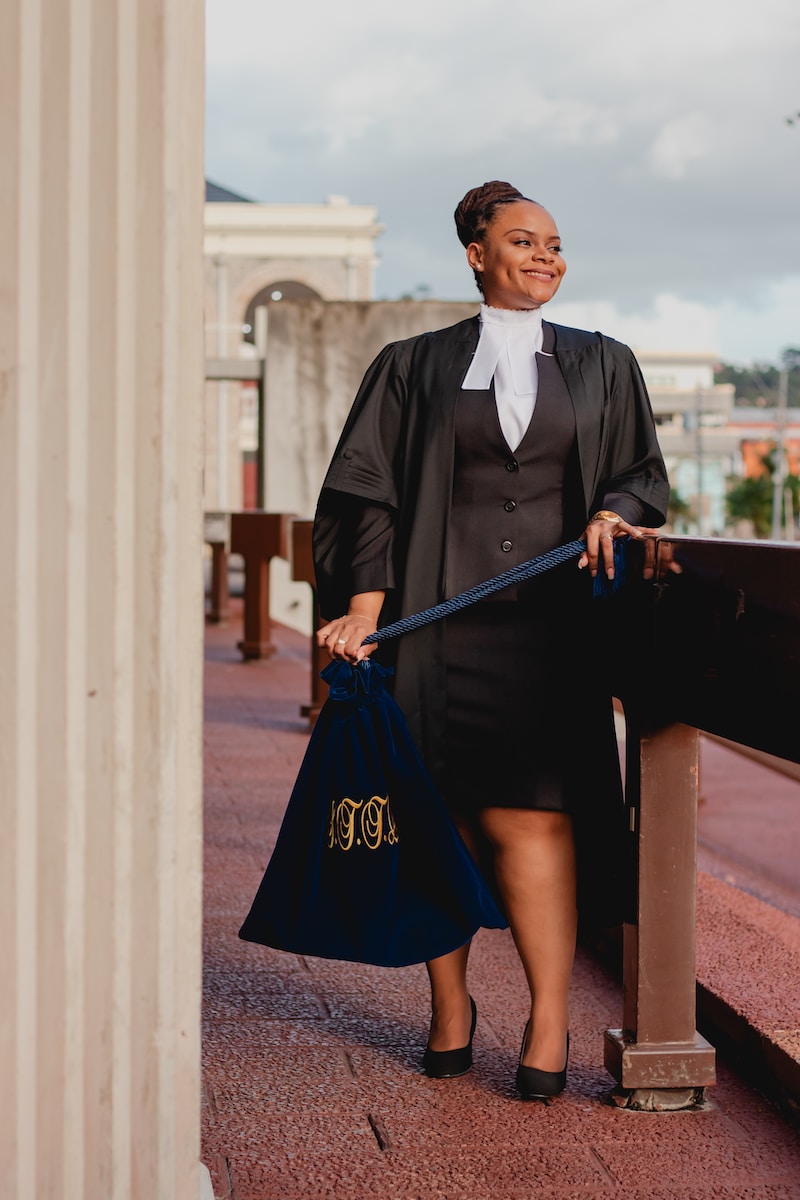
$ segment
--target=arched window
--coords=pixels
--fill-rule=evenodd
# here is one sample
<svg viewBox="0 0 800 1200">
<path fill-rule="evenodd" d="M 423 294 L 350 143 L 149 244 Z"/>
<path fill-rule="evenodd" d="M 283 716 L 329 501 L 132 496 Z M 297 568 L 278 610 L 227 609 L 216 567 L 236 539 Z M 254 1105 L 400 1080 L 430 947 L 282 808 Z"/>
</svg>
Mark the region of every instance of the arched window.
<svg viewBox="0 0 800 1200">
<path fill-rule="evenodd" d="M 254 314 L 257 307 L 266 305 L 268 301 L 293 300 L 318 300 L 322 298 L 318 292 L 305 284 L 292 280 L 279 280 L 262 289 L 251 299 L 246 311 L 243 328 L 243 338 L 250 343 L 254 343 Z"/>
</svg>

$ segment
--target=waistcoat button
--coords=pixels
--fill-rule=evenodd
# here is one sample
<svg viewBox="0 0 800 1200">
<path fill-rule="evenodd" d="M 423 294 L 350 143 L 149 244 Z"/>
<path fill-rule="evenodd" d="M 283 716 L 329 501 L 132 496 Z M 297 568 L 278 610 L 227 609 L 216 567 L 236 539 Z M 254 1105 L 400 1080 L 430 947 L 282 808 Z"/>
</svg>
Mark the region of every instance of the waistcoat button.
<svg viewBox="0 0 800 1200">
<path fill-rule="evenodd" d="M 519 465 L 516 459 L 510 459 L 506 464 L 506 469 L 510 472 L 514 472 L 518 470 Z"/>
<path fill-rule="evenodd" d="M 501 545 L 501 549 L 505 552 L 510 552 L 512 549 L 512 542 L 508 540 L 504 540 Z"/>
<path fill-rule="evenodd" d="M 516 507 L 516 502 L 513 500 L 507 500 L 504 504 L 504 508 L 506 512 L 513 512 Z"/>
</svg>

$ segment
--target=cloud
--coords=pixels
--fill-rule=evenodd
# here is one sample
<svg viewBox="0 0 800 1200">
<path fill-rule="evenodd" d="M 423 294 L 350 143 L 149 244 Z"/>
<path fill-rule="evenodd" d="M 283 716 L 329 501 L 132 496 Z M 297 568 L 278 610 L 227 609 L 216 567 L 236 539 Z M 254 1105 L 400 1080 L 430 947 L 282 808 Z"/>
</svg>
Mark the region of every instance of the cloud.
<svg viewBox="0 0 800 1200">
<path fill-rule="evenodd" d="M 570 303 L 610 303 L 618 312 L 653 311 L 657 296 L 669 296 L 727 313 L 751 308 L 776 280 L 800 274 L 796 210 L 800 133 L 783 119 L 798 107 L 797 70 L 800 23 L 796 0 L 762 0 L 755 18 L 749 0 L 673 0 L 669 6 L 643 0 L 607 0 L 601 5 L 562 0 L 558 5 L 502 0 L 490 10 L 482 0 L 405 0 L 401 6 L 350 0 L 332 6 L 317 0 L 277 8 L 256 0 L 208 0 L 207 170 L 213 179 L 266 202 L 314 201 L 334 192 L 377 206 L 386 231 L 379 245 L 378 294 L 395 297 L 424 283 L 443 298 L 470 298 L 475 294 L 452 229 L 452 211 L 461 194 L 484 179 L 506 178 L 550 207 L 565 239 L 569 271 L 563 290 Z"/>
<path fill-rule="evenodd" d="M 667 350 L 677 346 L 686 351 L 711 351 L 719 354 L 720 346 L 718 320 L 714 311 L 704 305 L 687 301 L 670 294 L 658 294 L 649 312 L 632 314 L 620 312 L 614 304 L 607 301 L 590 303 L 553 301 L 548 307 L 547 318 L 558 323 L 604 331 L 638 350 Z"/>
<path fill-rule="evenodd" d="M 696 113 L 692 113 L 666 123 L 659 132 L 649 151 L 648 157 L 655 173 L 669 179 L 681 179 L 685 177 L 689 163 L 705 156 L 709 150 L 712 142 L 710 121 L 705 117 Z"/>
<path fill-rule="evenodd" d="M 718 317 L 721 333 L 721 352 L 726 361 L 743 363 L 749 361 L 778 362 L 786 348 L 800 348 L 800 273 L 775 280 L 754 296 L 751 303 L 727 301 L 720 306 Z"/>
</svg>

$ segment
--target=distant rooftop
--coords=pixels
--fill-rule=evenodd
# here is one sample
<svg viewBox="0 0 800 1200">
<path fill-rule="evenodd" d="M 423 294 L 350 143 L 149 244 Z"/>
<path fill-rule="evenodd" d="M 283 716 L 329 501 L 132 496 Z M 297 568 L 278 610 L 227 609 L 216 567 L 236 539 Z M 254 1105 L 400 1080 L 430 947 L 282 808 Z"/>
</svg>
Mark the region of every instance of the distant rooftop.
<svg viewBox="0 0 800 1200">
<path fill-rule="evenodd" d="M 206 192 L 205 196 L 206 202 L 231 203 L 254 203 L 248 198 L 216 184 L 206 179 Z"/>
</svg>

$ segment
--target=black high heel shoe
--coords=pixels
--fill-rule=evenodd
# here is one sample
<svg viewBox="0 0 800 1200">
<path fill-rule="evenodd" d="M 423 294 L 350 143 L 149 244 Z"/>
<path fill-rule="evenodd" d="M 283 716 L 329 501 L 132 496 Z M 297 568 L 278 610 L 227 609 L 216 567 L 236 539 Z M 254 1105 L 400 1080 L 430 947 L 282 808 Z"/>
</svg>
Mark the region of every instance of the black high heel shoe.
<svg viewBox="0 0 800 1200">
<path fill-rule="evenodd" d="M 435 1051 L 426 1046 L 423 1058 L 423 1067 L 425 1072 L 429 1077 L 438 1079 L 458 1077 L 468 1072 L 472 1065 L 472 1043 L 476 1025 L 477 1013 L 475 1002 L 470 995 L 470 1002 L 472 1015 L 471 1026 L 468 1044 L 464 1047 L 453 1050 L 441 1051 Z"/>
<path fill-rule="evenodd" d="M 566 1039 L 566 1057 L 564 1069 L 556 1073 L 522 1065 L 522 1058 L 525 1051 L 530 1021 L 524 1030 L 519 1062 L 516 1074 L 516 1086 L 523 1100 L 545 1100 L 557 1096 L 565 1090 L 569 1054 L 569 1032 Z"/>
</svg>

